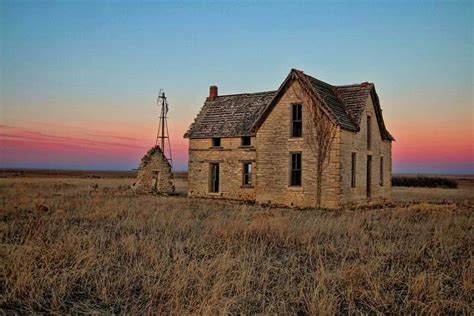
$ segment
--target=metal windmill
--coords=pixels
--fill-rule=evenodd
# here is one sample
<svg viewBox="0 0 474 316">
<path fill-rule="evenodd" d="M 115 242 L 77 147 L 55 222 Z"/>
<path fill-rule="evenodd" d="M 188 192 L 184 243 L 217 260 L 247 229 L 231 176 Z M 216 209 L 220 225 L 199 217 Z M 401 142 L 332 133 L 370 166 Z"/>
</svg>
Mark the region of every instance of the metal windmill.
<svg viewBox="0 0 474 316">
<path fill-rule="evenodd" d="M 172 166 L 172 155 L 169 135 L 168 128 L 167 119 L 167 115 L 169 108 L 166 96 L 163 89 L 160 89 L 157 99 L 157 106 L 160 107 L 160 112 L 158 130 L 155 146 L 159 145 L 163 153 Z"/>
</svg>

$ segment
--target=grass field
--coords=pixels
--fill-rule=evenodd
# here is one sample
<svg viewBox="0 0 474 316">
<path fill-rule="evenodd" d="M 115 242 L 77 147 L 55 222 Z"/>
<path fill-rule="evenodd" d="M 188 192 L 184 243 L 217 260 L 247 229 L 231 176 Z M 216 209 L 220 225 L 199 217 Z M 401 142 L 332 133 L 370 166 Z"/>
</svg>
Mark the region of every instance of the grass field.
<svg viewBox="0 0 474 316">
<path fill-rule="evenodd" d="M 133 194 L 127 187 L 135 180 L 128 175 L 84 173 L 75 174 L 7 175 L 0 180 L 0 308 L 5 311 L 28 312 L 92 312 L 178 314 L 252 313 L 301 314 L 353 313 L 458 313 L 473 314 L 474 272 L 473 246 L 474 242 L 473 185 L 471 177 L 460 179 L 458 189 L 393 188 L 393 204 L 369 209 L 351 209 L 334 211 L 269 208 L 235 202 L 188 198 L 184 196 L 165 197 Z M 180 192 L 186 192 L 185 173 L 177 176 L 177 187 Z"/>
</svg>

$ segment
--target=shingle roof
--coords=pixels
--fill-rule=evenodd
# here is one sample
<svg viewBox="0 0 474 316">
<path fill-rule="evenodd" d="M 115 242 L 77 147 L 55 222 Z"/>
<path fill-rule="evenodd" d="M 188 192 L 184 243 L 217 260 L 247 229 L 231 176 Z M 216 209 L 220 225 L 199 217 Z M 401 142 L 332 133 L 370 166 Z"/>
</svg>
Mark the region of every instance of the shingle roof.
<svg viewBox="0 0 474 316">
<path fill-rule="evenodd" d="M 275 96 L 277 91 L 270 91 L 266 92 L 250 93 L 218 96 L 214 101 L 206 101 L 185 136 L 191 138 L 226 137 L 250 136 L 253 125 L 260 116 L 263 111 Z"/>
<path fill-rule="evenodd" d="M 382 138 L 386 140 L 394 140 L 386 129 L 383 121 L 377 95 L 373 84 L 367 83 L 350 85 L 334 86 L 305 74 L 301 71 L 293 69 L 290 74 L 278 90 L 272 91 L 219 96 L 213 101 L 207 100 L 184 137 L 193 138 L 228 137 L 250 136 L 254 134 L 259 125 L 264 119 L 283 90 L 285 85 L 292 78 L 299 78 L 306 86 L 310 86 L 312 93 L 321 99 L 343 130 L 358 131 L 362 113 L 366 105 L 368 96 L 373 96 L 378 120 L 381 130 Z"/>
<path fill-rule="evenodd" d="M 347 110 L 345 105 L 342 100 L 338 97 L 336 87 L 312 77 L 307 75 L 305 76 L 309 81 L 318 94 L 323 100 L 324 103 L 330 108 L 341 127 L 348 130 L 354 131 L 358 131 L 358 125 L 355 125 Z"/>
<path fill-rule="evenodd" d="M 360 124 L 361 116 L 362 113 L 365 108 L 366 102 L 372 88 L 374 84 L 368 83 L 366 84 L 359 84 L 339 86 L 336 87 L 336 90 L 339 97 L 344 103 L 347 112 L 351 117 L 357 126 Z"/>
</svg>

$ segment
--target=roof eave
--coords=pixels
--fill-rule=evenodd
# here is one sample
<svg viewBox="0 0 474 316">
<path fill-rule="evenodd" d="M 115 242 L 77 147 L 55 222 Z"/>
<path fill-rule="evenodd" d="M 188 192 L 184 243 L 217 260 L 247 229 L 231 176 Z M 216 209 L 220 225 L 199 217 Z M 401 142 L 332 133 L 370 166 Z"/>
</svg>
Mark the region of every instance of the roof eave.
<svg viewBox="0 0 474 316">
<path fill-rule="evenodd" d="M 382 113 L 382 109 L 381 108 L 379 99 L 374 84 L 372 84 L 369 95 L 372 99 L 372 101 L 376 115 L 380 130 L 382 139 L 386 141 L 391 141 L 389 142 L 395 141 L 395 139 L 386 128 Z"/>
</svg>

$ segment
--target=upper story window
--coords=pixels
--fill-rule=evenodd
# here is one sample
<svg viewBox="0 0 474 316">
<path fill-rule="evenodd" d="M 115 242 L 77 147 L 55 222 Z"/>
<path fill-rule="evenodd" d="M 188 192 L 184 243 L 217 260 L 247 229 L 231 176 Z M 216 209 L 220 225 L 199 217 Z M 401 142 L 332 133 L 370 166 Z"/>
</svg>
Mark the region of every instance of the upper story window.
<svg viewBox="0 0 474 316">
<path fill-rule="evenodd" d="M 367 116 L 367 149 L 370 150 L 371 150 L 372 136 L 372 121 L 371 116 Z"/>
<path fill-rule="evenodd" d="M 297 153 L 291 153 L 290 177 L 290 186 L 301 186 L 302 178 L 302 170 L 301 157 L 301 153 L 299 152 L 295 152 Z"/>
<path fill-rule="evenodd" d="M 291 131 L 291 137 L 302 137 L 302 105 L 300 104 L 293 104 L 292 106 L 292 110 Z"/>
<path fill-rule="evenodd" d="M 241 146 L 244 147 L 250 147 L 251 145 L 251 137 L 249 136 L 245 136 L 241 137 Z"/>
<path fill-rule="evenodd" d="M 214 137 L 216 138 L 212 138 L 212 147 L 221 147 L 221 138 L 220 138 Z"/>
</svg>

